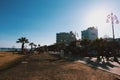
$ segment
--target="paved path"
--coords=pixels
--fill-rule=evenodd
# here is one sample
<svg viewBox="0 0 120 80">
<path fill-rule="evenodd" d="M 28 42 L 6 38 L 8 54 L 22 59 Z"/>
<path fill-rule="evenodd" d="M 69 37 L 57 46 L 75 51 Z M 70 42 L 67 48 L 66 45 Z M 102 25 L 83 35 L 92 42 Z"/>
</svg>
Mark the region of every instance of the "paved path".
<svg viewBox="0 0 120 80">
<path fill-rule="evenodd" d="M 70 55 L 69 58 L 67 55 L 67 58 L 74 60 L 76 62 L 80 62 L 91 66 L 94 67 L 107 71 L 115 74 L 120 75 L 120 57 L 119 59 L 118 57 L 119 63 L 110 61 L 108 62 L 103 62 L 105 63 L 101 62 L 99 64 L 96 60 L 96 58 L 91 58 L 87 57 L 83 58 L 84 57 L 74 56 Z M 54 53 L 50 52 L 53 54 L 60 54 L 60 52 L 52 52 Z M 105 59 L 105 61 L 106 61 L 106 60 Z"/>
<path fill-rule="evenodd" d="M 114 62 L 108 61 L 110 62 L 102 62 L 98 63 L 96 60 L 96 58 L 93 58 L 91 59 L 87 57 L 83 58 L 80 58 L 76 60 L 75 61 L 75 62 L 79 62 L 84 63 L 97 68 L 110 72 L 115 74 L 120 75 L 120 63 Z M 120 59 L 120 58 L 119 57 L 119 59 Z"/>
</svg>

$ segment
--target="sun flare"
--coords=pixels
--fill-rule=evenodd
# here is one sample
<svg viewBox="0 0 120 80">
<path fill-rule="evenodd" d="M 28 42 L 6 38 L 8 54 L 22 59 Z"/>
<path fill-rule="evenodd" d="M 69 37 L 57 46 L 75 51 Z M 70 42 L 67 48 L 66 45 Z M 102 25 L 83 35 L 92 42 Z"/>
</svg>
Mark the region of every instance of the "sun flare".
<svg viewBox="0 0 120 80">
<path fill-rule="evenodd" d="M 96 9 L 89 11 L 86 17 L 86 21 L 88 25 L 89 24 L 91 26 L 95 26 L 103 24 L 107 24 L 104 22 L 106 21 L 106 17 L 109 13 L 109 12 L 101 8 L 97 8 L 99 9 Z"/>
<path fill-rule="evenodd" d="M 88 27 L 92 27 L 93 26 L 98 28 L 98 31 L 99 37 L 103 37 L 105 35 L 111 35 L 111 27 L 110 23 L 108 23 L 110 24 L 106 23 L 107 17 L 107 15 L 111 13 L 111 10 L 108 10 L 110 9 L 104 6 L 102 7 L 95 7 L 89 10 L 86 15 L 85 21 Z"/>
</svg>

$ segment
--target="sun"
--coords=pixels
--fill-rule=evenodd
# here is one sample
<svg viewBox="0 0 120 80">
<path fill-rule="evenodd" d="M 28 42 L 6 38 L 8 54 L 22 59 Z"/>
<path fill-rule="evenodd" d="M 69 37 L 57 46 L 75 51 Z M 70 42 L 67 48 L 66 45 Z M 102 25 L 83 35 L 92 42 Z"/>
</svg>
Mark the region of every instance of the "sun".
<svg viewBox="0 0 120 80">
<path fill-rule="evenodd" d="M 103 9 L 101 8 L 96 8 L 88 12 L 88 15 L 87 13 L 85 20 L 86 18 L 86 23 L 90 25 L 91 26 L 96 25 L 96 26 L 101 24 L 105 24 L 106 16 L 108 15 L 108 11 L 104 10 L 104 7 Z"/>
<path fill-rule="evenodd" d="M 89 27 L 93 27 L 93 26 L 98 28 L 98 31 L 99 37 L 103 37 L 105 35 L 111 35 L 111 28 L 109 23 L 109 26 L 107 22 L 106 24 L 107 16 L 108 14 L 112 12 L 107 8 L 103 6 L 101 7 L 100 5 L 99 7 L 95 7 L 87 11 L 89 12 L 86 13 L 85 20 L 85 24 Z"/>
</svg>

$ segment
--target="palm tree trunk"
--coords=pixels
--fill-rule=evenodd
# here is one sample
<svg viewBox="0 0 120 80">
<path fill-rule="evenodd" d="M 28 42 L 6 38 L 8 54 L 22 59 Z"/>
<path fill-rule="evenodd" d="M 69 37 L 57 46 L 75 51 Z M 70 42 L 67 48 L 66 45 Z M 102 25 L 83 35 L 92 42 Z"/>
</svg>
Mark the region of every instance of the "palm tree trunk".
<svg viewBox="0 0 120 80">
<path fill-rule="evenodd" d="M 22 52 L 23 55 L 24 51 L 24 43 L 22 43 L 22 48 L 21 46 Z"/>
<path fill-rule="evenodd" d="M 34 52 L 33 51 L 33 46 L 31 44 L 31 48 L 30 53 Z"/>
</svg>

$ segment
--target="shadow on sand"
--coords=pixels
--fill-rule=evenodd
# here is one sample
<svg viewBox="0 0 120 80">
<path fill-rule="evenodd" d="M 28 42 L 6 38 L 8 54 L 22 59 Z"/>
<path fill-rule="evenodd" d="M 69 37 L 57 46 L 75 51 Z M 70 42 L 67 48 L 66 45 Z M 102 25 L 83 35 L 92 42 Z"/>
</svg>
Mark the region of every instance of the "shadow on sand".
<svg viewBox="0 0 120 80">
<path fill-rule="evenodd" d="M 66 61 L 71 62 L 75 61 L 79 61 L 79 60 L 89 65 L 93 68 L 95 69 L 100 68 L 108 70 L 110 70 L 110 68 L 118 67 L 120 67 L 113 64 L 112 63 L 111 61 L 98 61 L 96 57 L 96 60 L 94 57 L 94 61 L 92 58 L 88 57 L 83 57 L 71 55 L 72 56 L 66 56 L 64 59 Z M 54 61 L 58 61 L 64 58 L 59 57 L 61 56 L 59 55 L 55 55 L 57 54 L 51 56 L 53 56 L 59 58 L 57 59 L 53 60 L 49 60 L 52 62 Z M 116 62 L 119 64 L 120 64 L 120 63 Z M 66 57 L 67 57 L 67 58 L 66 59 Z"/>
</svg>

